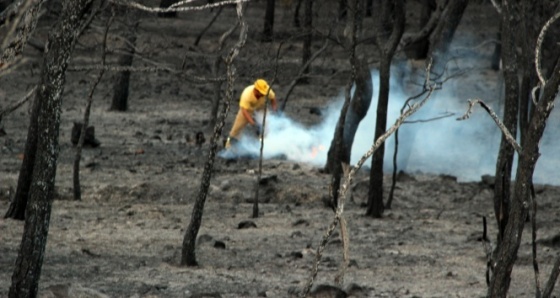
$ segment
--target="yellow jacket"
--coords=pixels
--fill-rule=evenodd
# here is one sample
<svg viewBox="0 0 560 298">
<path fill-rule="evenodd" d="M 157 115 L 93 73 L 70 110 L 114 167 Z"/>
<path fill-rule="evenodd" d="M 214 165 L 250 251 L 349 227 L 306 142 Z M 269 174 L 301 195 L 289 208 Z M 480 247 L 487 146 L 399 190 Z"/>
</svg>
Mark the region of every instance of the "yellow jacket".
<svg viewBox="0 0 560 298">
<path fill-rule="evenodd" d="M 258 98 L 253 93 L 254 85 L 250 85 L 245 88 L 240 97 L 239 106 L 249 111 L 249 112 L 253 112 L 257 110 L 262 110 L 264 107 L 266 99 L 266 94 Z M 274 91 L 270 89 L 268 96 L 274 107 L 276 103 L 276 97 Z"/>
</svg>

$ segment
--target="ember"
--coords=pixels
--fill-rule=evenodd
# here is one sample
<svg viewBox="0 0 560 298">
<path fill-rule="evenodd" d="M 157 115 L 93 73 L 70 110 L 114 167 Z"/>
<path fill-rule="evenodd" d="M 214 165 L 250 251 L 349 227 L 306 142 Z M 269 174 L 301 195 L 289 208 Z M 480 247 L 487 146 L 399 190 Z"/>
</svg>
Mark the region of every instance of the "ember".
<svg viewBox="0 0 560 298">
<path fill-rule="evenodd" d="M 318 145 L 320 146 L 314 146 L 311 148 L 311 152 L 310 155 L 313 160 L 318 154 L 318 153 L 323 151 L 327 148 L 323 145 Z"/>
</svg>

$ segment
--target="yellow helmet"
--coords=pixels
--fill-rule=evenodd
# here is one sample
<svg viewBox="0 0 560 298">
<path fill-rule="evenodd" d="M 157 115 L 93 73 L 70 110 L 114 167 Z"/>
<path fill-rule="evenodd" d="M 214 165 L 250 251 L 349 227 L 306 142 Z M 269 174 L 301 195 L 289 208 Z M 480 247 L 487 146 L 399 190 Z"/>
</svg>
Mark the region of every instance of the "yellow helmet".
<svg viewBox="0 0 560 298">
<path fill-rule="evenodd" d="M 269 86 L 267 82 L 265 80 L 261 79 L 257 79 L 254 84 L 254 88 L 256 88 L 261 94 L 265 95 L 267 94 L 269 90 Z"/>
</svg>

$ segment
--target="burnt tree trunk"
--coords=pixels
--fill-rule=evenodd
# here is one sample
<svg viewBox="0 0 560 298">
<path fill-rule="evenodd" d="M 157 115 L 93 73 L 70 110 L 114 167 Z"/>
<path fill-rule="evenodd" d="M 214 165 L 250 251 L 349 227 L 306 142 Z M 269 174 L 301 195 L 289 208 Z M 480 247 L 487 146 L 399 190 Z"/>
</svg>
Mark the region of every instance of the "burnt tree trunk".
<svg viewBox="0 0 560 298">
<path fill-rule="evenodd" d="M 228 114 L 233 96 L 233 90 L 235 69 L 232 63 L 237 56 L 241 48 L 245 45 L 247 34 L 247 26 L 243 18 L 243 6 L 242 2 L 237 2 L 237 12 L 238 21 L 241 25 L 238 41 L 230 51 L 226 60 L 227 85 L 226 92 L 226 97 L 218 123 L 214 128 L 213 134 L 211 140 L 211 145 L 202 175 L 201 181 L 191 215 L 190 221 L 183 238 L 181 256 L 181 265 L 192 266 L 197 266 L 196 253 L 195 247 L 197 235 L 201 225 L 203 209 L 210 185 L 217 148 L 217 142 L 220 138 L 225 124 L 225 120 Z M 231 34 L 234 30 L 229 30 L 227 34 Z"/>
<path fill-rule="evenodd" d="M 426 37 L 414 42 L 406 44 L 404 51 L 408 59 L 423 59 L 427 58 L 429 47 L 429 35 L 426 35 Z M 432 13 L 436 8 L 435 0 L 421 0 L 420 3 L 421 6 L 419 19 L 418 28 L 423 29 L 427 25 L 430 20 Z"/>
<path fill-rule="evenodd" d="M 376 37 L 380 52 L 380 79 L 375 132 L 373 143 L 385 133 L 387 124 L 387 117 L 390 88 L 390 67 L 397 46 L 404 32 L 405 13 L 403 0 L 390 1 L 388 0 L 382 0 L 379 20 L 378 33 Z M 371 166 L 367 208 L 366 215 L 376 218 L 380 218 L 384 212 L 383 195 L 383 164 L 385 144 L 383 142 L 372 156 L 372 166 Z"/>
<path fill-rule="evenodd" d="M 359 9 L 360 5 L 360 0 L 348 0 L 349 13 L 346 23 L 345 36 L 345 45 L 349 50 L 349 58 L 352 69 L 352 75 L 346 89 L 345 101 L 342 108 L 328 153 L 327 163 L 324 171 L 331 174 L 330 192 L 331 202 L 331 207 L 336 210 L 338 203 L 338 194 L 343 173 L 342 164 L 349 164 L 351 156 L 351 151 L 356 131 L 360 122 L 366 115 L 370 104 L 373 91 L 373 84 L 370 72 L 364 60 L 357 57 L 357 49 L 356 39 L 358 34 L 358 30 L 363 19 L 362 10 Z M 355 92 L 351 98 L 351 87 L 355 83 Z"/>
<path fill-rule="evenodd" d="M 36 98 L 38 114 L 36 133 L 38 137 L 30 142 L 36 142 L 36 154 L 31 181 L 25 224 L 20 248 L 12 277 L 12 283 L 9 290 L 9 297 L 36 297 L 47 239 L 53 198 L 59 146 L 58 142 L 62 96 L 65 79 L 65 73 L 77 36 L 76 32 L 88 5 L 91 0 L 68 0 L 63 2 L 63 10 L 59 21 L 49 34 L 43 65 L 40 86 L 36 94 Z"/>
<path fill-rule="evenodd" d="M 297 28 L 301 27 L 300 26 L 299 13 L 301 5 L 301 3 L 304 1 L 302 0 L 296 0 L 296 6 L 294 11 L 293 22 L 293 26 Z"/>
<path fill-rule="evenodd" d="M 347 5 L 347 1 L 350 1 L 348 0 L 339 0 L 338 19 L 339 21 L 344 19 L 347 15 L 348 10 Z"/>
<path fill-rule="evenodd" d="M 497 35 L 498 42 L 495 45 L 493 53 L 491 59 L 491 68 L 494 70 L 498 71 L 500 68 L 500 64 L 502 53 L 502 42 L 501 44 L 502 38 L 502 24 L 500 21 L 499 29 Z"/>
<path fill-rule="evenodd" d="M 511 4 L 504 4 L 502 12 L 502 50 L 503 72 L 505 87 L 505 93 L 503 122 L 513 136 L 515 137 L 517 133 L 517 118 L 519 102 L 519 84 L 517 74 L 519 69 L 518 58 L 516 51 L 516 41 L 515 37 L 519 28 L 520 16 L 514 12 L 518 9 Z M 503 233 L 509 217 L 511 174 L 514 154 L 514 149 L 504 136 L 502 136 L 496 167 L 495 175 L 496 179 L 494 191 L 494 210 L 499 229 L 498 238 L 498 247 L 503 237 Z"/>
<path fill-rule="evenodd" d="M 264 26 L 262 36 L 262 41 L 265 42 L 271 42 L 273 39 L 274 14 L 275 12 L 275 0 L 267 0 L 266 5 L 264 21 Z"/>
<path fill-rule="evenodd" d="M 302 62 L 302 66 L 305 66 L 307 62 L 311 57 L 312 32 L 312 20 L 313 0 L 304 0 L 305 7 L 304 8 L 304 14 L 303 29 L 305 33 L 303 43 Z M 303 72 L 303 77 L 298 82 L 304 84 L 309 82 L 307 77 L 310 71 L 309 67 L 306 67 Z"/>
<path fill-rule="evenodd" d="M 333 207 L 336 208 L 338 201 L 338 193 L 343 172 L 342 163 L 350 164 L 352 145 L 360 122 L 367 114 L 373 94 L 373 83 L 370 71 L 365 62 L 355 57 L 351 62 L 356 69 L 355 86 L 355 91 L 348 107 L 345 111 L 343 109 L 344 121 L 341 122 L 342 128 L 339 138 L 341 141 L 339 145 L 335 135 L 329 149 L 327 163 L 325 167 L 327 173 L 332 174 L 331 190 L 333 199 Z M 341 149 L 336 149 L 338 145 Z"/>
<path fill-rule="evenodd" d="M 432 73 L 436 75 L 436 78 L 442 76 L 445 70 L 448 60 L 448 49 L 466 8 L 468 4 L 468 0 L 453 0 L 448 2 L 436 27 L 430 38 L 429 56 L 433 59 L 432 69 Z"/>
<path fill-rule="evenodd" d="M 17 186 L 14 198 L 9 207 L 5 217 L 20 220 L 25 220 L 25 212 L 29 195 L 29 194 L 37 150 L 38 128 L 38 123 L 39 113 L 41 109 L 42 101 L 37 94 L 33 102 L 32 109 L 25 148 L 23 161 L 19 173 Z"/>
<path fill-rule="evenodd" d="M 139 24 L 136 14 L 131 12 L 127 13 L 125 12 L 128 26 L 124 31 L 124 37 L 129 42 L 125 42 L 122 49 L 124 53 L 118 59 L 118 65 L 124 67 L 131 67 L 132 65 L 135 52 L 135 45 L 137 37 L 137 31 Z M 128 102 L 130 86 L 130 80 L 131 72 L 128 71 L 117 72 L 113 87 L 113 95 L 110 110 L 113 111 L 128 111 Z"/>
</svg>

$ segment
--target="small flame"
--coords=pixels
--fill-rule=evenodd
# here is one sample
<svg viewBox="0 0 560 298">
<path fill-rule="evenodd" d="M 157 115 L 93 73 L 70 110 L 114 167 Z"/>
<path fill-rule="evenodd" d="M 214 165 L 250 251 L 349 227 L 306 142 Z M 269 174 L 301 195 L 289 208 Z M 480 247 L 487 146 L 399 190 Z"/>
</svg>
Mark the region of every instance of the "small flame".
<svg viewBox="0 0 560 298">
<path fill-rule="evenodd" d="M 313 159 L 318 155 L 318 153 L 325 150 L 325 146 L 324 145 L 321 145 L 317 146 L 313 146 L 311 149 L 310 157 Z"/>
</svg>

